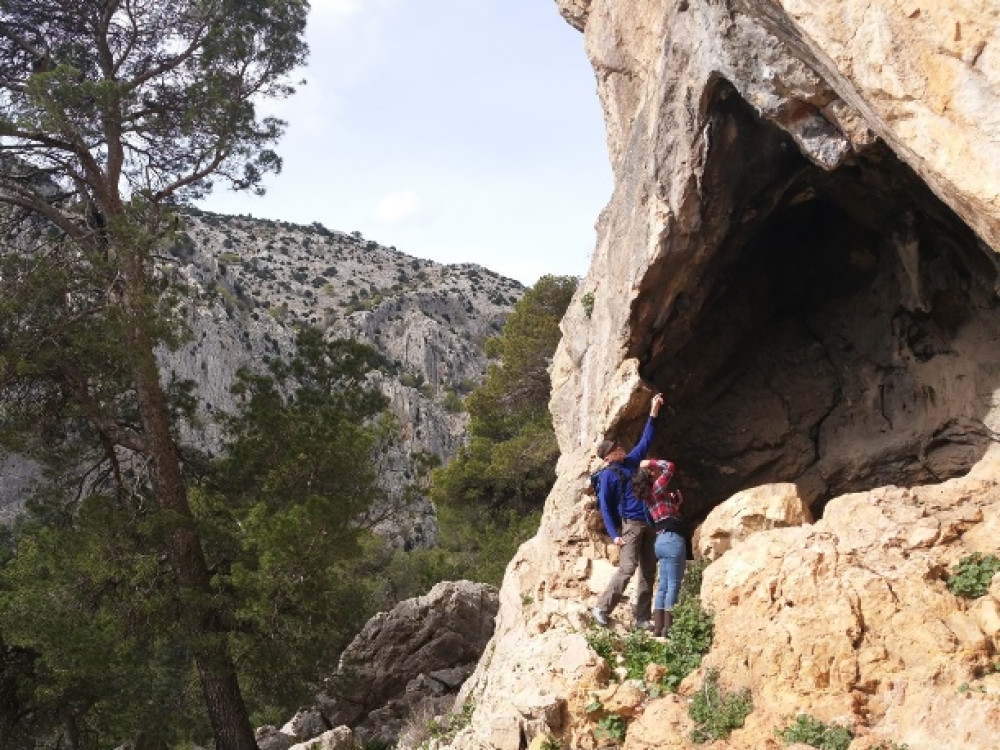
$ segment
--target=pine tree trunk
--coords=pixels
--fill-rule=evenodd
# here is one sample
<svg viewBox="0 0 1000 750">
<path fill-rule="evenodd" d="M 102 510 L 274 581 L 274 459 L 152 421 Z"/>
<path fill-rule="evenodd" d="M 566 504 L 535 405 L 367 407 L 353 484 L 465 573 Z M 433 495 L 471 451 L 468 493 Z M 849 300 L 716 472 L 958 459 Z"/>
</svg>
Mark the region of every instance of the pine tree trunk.
<svg viewBox="0 0 1000 750">
<path fill-rule="evenodd" d="M 142 423 L 148 442 L 154 492 L 160 504 L 174 515 L 167 541 L 167 554 L 179 586 L 196 611 L 181 613 L 182 618 L 192 629 L 193 654 L 218 750 L 258 750 L 218 612 L 212 608 L 210 578 L 203 549 L 196 533 L 181 471 L 177 446 L 170 429 L 169 414 L 151 341 L 143 331 L 137 331 L 135 381 Z"/>
</svg>

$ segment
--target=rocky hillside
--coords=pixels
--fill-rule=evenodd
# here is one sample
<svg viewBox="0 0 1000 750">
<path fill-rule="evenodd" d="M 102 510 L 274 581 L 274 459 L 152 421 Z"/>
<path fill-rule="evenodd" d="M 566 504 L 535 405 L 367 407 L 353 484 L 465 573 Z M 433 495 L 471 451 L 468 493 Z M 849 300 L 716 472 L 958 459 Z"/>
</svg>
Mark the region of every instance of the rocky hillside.
<svg viewBox="0 0 1000 750">
<path fill-rule="evenodd" d="M 997 552 L 1000 319 L 996 304 L 1000 231 L 1000 65 L 996 8 L 947 0 L 923 3 L 780 0 L 695 1 L 557 0 L 564 17 L 582 32 L 605 113 L 616 189 L 599 222 L 597 252 L 577 294 L 593 305 L 570 304 L 553 368 L 552 410 L 562 456 L 537 538 L 523 546 L 506 571 L 495 637 L 464 693 L 476 706 L 471 723 L 453 745 L 462 748 L 516 748 L 530 741 L 584 749 L 601 745 L 588 698 L 607 687 L 607 672 L 581 634 L 615 559 L 594 518 L 593 501 L 582 493 L 599 438 L 637 439 L 653 391 L 668 397 L 652 453 L 675 460 L 689 515 L 698 523 L 730 497 L 751 488 L 793 485 L 806 510 L 800 526 L 760 531 L 734 543 L 706 571 L 702 600 L 715 611 L 716 637 L 704 665 L 719 668 L 724 689 L 750 688 L 755 706 L 745 728 L 717 747 L 779 748 L 776 732 L 801 713 L 852 728 L 853 748 L 987 748 L 1000 736 L 1000 692 L 994 675 L 1000 643 L 1000 580 L 976 602 L 955 596 L 944 586 L 949 570 L 962 556 Z M 695 673 L 676 698 L 635 691 L 617 703 L 627 723 L 623 747 L 692 748 L 686 702 L 704 674 Z M 614 615 L 629 620 L 627 601 Z"/>
<path fill-rule="evenodd" d="M 503 319 L 523 293 L 522 285 L 473 264 L 442 265 L 413 257 L 359 236 L 330 230 L 317 223 L 309 226 L 192 211 L 185 213 L 164 266 L 195 290 L 197 302 L 187 309 L 192 341 L 178 351 L 162 356 L 166 376 L 196 381 L 205 417 L 204 426 L 187 437 L 210 449 L 218 449 L 220 437 L 212 416 L 235 406 L 229 390 L 239 367 L 259 367 L 265 358 L 288 356 L 299 324 L 318 326 L 333 336 L 354 338 L 372 345 L 397 365 L 397 372 L 379 382 L 398 418 L 403 441 L 384 455 L 381 475 L 387 498 L 409 491 L 408 519 L 396 519 L 385 531 L 396 530 L 405 545 L 428 543 L 434 536 L 433 514 L 425 498 L 413 492 L 420 463 L 442 461 L 452 455 L 465 437 L 466 418 L 459 400 L 480 381 L 487 367 L 483 341 L 501 331 Z M 2 486 L 20 490 L 32 469 L 17 460 L 0 467 Z M 6 499 L 14 502 L 19 494 L 13 491 Z"/>
</svg>

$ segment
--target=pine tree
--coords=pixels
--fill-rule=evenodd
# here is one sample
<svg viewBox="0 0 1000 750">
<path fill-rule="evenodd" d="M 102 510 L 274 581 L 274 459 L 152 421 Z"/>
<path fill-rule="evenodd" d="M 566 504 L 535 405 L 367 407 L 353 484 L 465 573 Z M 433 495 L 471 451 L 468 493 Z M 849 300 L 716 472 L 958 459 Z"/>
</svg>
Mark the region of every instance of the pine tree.
<svg viewBox="0 0 1000 750">
<path fill-rule="evenodd" d="M 465 403 L 470 416 L 470 441 L 448 465 L 433 472 L 431 495 L 438 513 L 442 543 L 453 552 L 462 575 L 499 585 L 505 567 L 517 546 L 535 531 L 540 510 L 555 480 L 555 464 L 559 454 L 548 406 L 551 389 L 548 369 L 561 336 L 559 325 L 578 283 L 574 277 L 543 276 L 528 290 L 507 318 L 500 336 L 487 340 L 487 352 L 498 360 L 489 368 L 485 382 L 471 393 Z"/>
<path fill-rule="evenodd" d="M 188 636 L 217 745 L 226 750 L 253 750 L 256 745 L 225 636 L 226 626 L 213 603 L 208 567 L 189 504 L 168 386 L 162 382 L 156 355 L 158 347 L 178 342 L 178 326 L 172 316 L 182 301 L 154 261 L 175 223 L 172 206 L 202 196 L 218 179 L 238 189 L 258 189 L 263 175 L 281 166 L 270 146 L 282 132 L 282 122 L 256 116 L 257 100 L 290 94 L 288 75 L 303 62 L 306 51 L 302 38 L 308 4 L 295 0 L 180 0 L 176 2 L 105 0 L 5 0 L 0 6 L 0 203 L 7 204 L 5 237 L 10 247 L 0 269 L 0 391 L 8 435 L 18 432 L 16 447 L 27 452 L 33 444 L 56 451 L 55 442 L 100 446 L 99 460 L 81 480 L 88 487 L 99 478 L 114 486 L 117 507 L 141 505 L 146 494 L 171 516 L 162 543 L 183 604 L 176 623 Z M 140 482 L 123 465 L 123 452 L 139 458 Z"/>
</svg>

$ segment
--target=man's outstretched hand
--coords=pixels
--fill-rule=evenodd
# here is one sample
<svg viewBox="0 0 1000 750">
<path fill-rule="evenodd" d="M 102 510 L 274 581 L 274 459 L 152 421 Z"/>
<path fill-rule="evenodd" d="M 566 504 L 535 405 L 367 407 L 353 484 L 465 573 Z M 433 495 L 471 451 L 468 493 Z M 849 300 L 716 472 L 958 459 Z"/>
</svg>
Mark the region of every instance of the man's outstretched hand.
<svg viewBox="0 0 1000 750">
<path fill-rule="evenodd" d="M 662 394 L 658 393 L 652 399 L 651 403 L 650 416 L 654 418 L 658 416 L 659 411 L 662 406 L 664 402 L 664 398 Z"/>
</svg>

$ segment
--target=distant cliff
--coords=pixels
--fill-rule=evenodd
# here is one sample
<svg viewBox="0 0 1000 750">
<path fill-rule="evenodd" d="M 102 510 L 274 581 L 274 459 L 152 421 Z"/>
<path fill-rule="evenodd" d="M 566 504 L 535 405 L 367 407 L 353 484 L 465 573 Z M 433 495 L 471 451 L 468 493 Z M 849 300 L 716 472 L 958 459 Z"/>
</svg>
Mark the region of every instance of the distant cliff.
<svg viewBox="0 0 1000 750">
<path fill-rule="evenodd" d="M 802 713 L 851 726 L 858 738 L 850 748 L 986 748 L 1000 736 L 1000 688 L 995 664 L 1000 642 L 1000 579 L 975 603 L 955 597 L 944 585 L 949 570 L 964 555 L 997 552 L 1000 410 L 1000 273 L 1000 52 L 996 5 L 944 0 L 933 2 L 790 0 L 557 0 L 564 17 L 582 32 L 605 114 L 616 190 L 600 218 L 594 259 L 562 324 L 564 336 L 553 365 L 551 405 L 562 458 L 537 537 L 523 546 L 506 571 L 495 636 L 464 692 L 476 710 L 453 746 L 463 748 L 596 747 L 602 744 L 589 703 L 606 686 L 607 668 L 583 638 L 588 609 L 605 583 L 616 554 L 596 529 L 593 501 L 582 493 L 599 438 L 637 439 L 653 391 L 667 396 L 652 454 L 676 460 L 688 514 L 696 522 L 743 489 L 792 484 L 817 523 L 759 532 L 729 549 L 706 570 L 702 600 L 716 611 L 715 642 L 704 663 L 719 669 L 724 689 L 751 688 L 755 711 L 722 747 L 756 749 L 782 746 L 774 733 Z M 686 698 L 623 688 L 624 748 L 692 748 L 686 704 L 702 677 L 696 673 L 682 687 Z M 614 616 L 629 620 L 627 601 Z"/>
<path fill-rule="evenodd" d="M 419 259 L 360 236 L 327 229 L 319 224 L 305 226 L 189 210 L 182 214 L 175 242 L 163 259 L 163 268 L 191 289 L 184 303 L 192 337 L 179 351 L 162 354 L 164 376 L 195 381 L 205 423 L 186 437 L 201 447 L 217 451 L 221 439 L 213 416 L 236 405 L 229 390 L 239 367 L 259 367 L 265 358 L 289 356 L 298 324 L 321 327 L 332 336 L 353 338 L 372 345 L 398 367 L 395 373 L 379 380 L 397 418 L 402 440 L 381 458 L 380 481 L 387 496 L 409 492 L 408 519 L 396 519 L 384 529 L 406 546 L 431 542 L 435 531 L 432 509 L 417 487 L 418 464 L 449 458 L 463 441 L 467 419 L 459 400 L 483 378 L 487 364 L 483 342 L 501 331 L 504 318 L 525 291 L 519 283 L 472 264 L 444 265 Z M 0 465 L 0 505 L 16 507 L 33 469 L 14 458 Z"/>
</svg>

